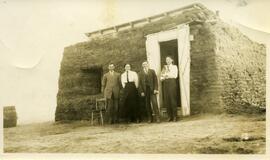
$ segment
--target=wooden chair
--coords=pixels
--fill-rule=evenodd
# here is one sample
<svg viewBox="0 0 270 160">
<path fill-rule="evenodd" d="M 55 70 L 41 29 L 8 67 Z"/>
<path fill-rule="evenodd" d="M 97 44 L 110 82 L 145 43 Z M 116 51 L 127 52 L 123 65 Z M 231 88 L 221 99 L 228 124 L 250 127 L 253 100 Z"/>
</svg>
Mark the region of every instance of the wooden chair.
<svg viewBox="0 0 270 160">
<path fill-rule="evenodd" d="M 95 108 L 92 108 L 91 117 L 91 122 L 92 126 L 94 124 L 94 120 L 96 119 L 100 120 L 102 126 L 104 123 L 104 118 L 103 113 L 107 112 L 106 111 L 106 98 L 98 98 L 96 99 Z"/>
</svg>

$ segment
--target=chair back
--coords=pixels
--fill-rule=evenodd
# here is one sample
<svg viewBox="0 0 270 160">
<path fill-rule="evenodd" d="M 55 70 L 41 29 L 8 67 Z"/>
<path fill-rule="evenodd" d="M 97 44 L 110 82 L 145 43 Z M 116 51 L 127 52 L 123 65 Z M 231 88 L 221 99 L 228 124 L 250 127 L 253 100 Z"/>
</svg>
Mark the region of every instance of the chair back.
<svg viewBox="0 0 270 160">
<path fill-rule="evenodd" d="M 107 106 L 106 99 L 107 98 L 97 98 L 96 101 L 96 110 L 106 110 L 106 104 Z"/>
</svg>

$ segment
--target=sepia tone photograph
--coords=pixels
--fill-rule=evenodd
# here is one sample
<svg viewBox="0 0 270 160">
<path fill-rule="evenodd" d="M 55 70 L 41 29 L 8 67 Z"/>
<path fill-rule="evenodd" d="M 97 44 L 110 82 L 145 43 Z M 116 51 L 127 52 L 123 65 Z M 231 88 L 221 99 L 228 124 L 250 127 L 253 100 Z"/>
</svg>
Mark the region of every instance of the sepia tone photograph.
<svg viewBox="0 0 270 160">
<path fill-rule="evenodd" d="M 270 1 L 240 0 L 172 0 L 168 1 L 160 0 L 137 1 L 133 0 L 47 1 L 36 1 L 0 0 L 0 51 L 1 89 L 0 93 L 3 118 L 2 135 L 2 153 L 7 156 L 16 153 L 54 153 L 129 154 L 150 154 L 229 155 L 266 155 L 267 131 L 266 123 L 267 59 L 270 43 L 270 21 L 266 19 L 267 5 L 270 6 Z"/>
</svg>

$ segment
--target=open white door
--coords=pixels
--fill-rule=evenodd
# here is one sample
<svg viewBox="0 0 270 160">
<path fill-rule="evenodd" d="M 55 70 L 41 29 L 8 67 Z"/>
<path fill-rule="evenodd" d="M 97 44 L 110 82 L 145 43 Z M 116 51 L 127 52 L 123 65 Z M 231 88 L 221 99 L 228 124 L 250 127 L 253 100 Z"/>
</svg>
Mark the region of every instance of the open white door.
<svg viewBox="0 0 270 160">
<path fill-rule="evenodd" d="M 181 95 L 181 101 L 182 115 L 185 116 L 190 115 L 190 48 L 189 33 L 189 29 L 188 25 L 184 25 L 179 28 L 178 41 L 178 48 L 179 68 L 180 85 Z"/>
<path fill-rule="evenodd" d="M 160 77 L 161 67 L 160 45 L 158 44 L 161 42 L 177 39 L 178 41 L 178 56 L 179 66 L 180 86 L 182 115 L 185 116 L 190 115 L 190 90 L 189 92 L 190 86 L 189 87 L 190 81 L 190 62 L 189 39 L 189 26 L 187 25 L 182 25 L 175 29 L 169 30 L 147 35 L 146 46 L 147 59 L 151 68 L 155 70 L 157 74 L 158 78 L 159 89 L 160 93 L 158 97 L 158 103 L 159 109 L 162 105 L 162 97 Z"/>
<path fill-rule="evenodd" d="M 160 77 L 161 68 L 160 65 L 161 65 L 160 60 L 160 51 L 158 37 L 155 35 L 150 35 L 152 36 L 148 36 L 146 42 L 146 48 L 147 58 L 149 65 L 149 67 L 155 71 L 158 77 L 158 90 L 161 91 L 161 84 L 159 77 Z M 162 106 L 162 93 L 160 92 L 158 96 L 157 97 L 158 107 Z"/>
</svg>

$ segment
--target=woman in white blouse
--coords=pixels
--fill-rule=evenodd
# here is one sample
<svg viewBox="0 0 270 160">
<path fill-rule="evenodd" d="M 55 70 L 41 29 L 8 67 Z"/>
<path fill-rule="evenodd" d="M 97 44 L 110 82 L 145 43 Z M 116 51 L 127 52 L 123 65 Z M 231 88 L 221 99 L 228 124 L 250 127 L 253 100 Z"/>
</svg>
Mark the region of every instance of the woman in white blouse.
<svg viewBox="0 0 270 160">
<path fill-rule="evenodd" d="M 177 83 L 176 79 L 178 76 L 178 69 L 176 65 L 173 65 L 173 59 L 170 57 L 166 57 L 166 61 L 167 65 L 164 65 L 164 67 L 161 74 L 161 79 L 163 82 L 163 101 L 164 105 L 167 109 L 168 117 L 169 117 L 168 121 L 177 121 Z"/>
<path fill-rule="evenodd" d="M 131 72 L 131 68 L 130 64 L 125 64 L 125 71 L 126 72 L 122 73 L 121 78 L 122 87 L 124 88 L 124 105 L 123 107 L 125 108 L 124 111 L 125 118 L 129 121 L 139 121 L 139 114 L 138 93 L 138 89 L 137 91 L 138 85 L 138 76 L 136 72 L 132 71 Z"/>
</svg>

